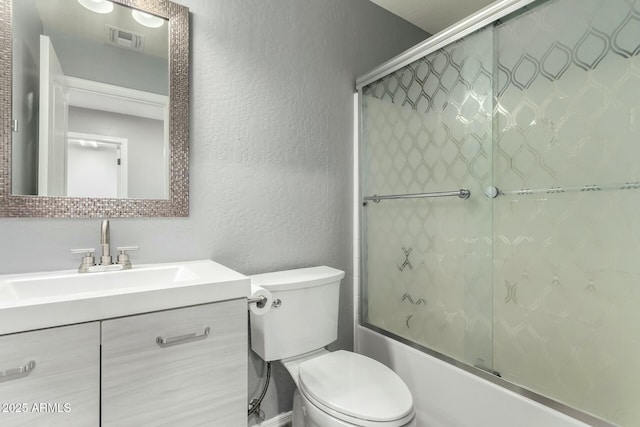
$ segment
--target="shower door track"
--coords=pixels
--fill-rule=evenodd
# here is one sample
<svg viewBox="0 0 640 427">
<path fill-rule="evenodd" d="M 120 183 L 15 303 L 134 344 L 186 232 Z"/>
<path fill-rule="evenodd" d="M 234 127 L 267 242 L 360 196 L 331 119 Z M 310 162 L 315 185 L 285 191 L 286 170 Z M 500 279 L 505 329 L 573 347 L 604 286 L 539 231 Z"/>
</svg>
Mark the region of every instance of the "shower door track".
<svg viewBox="0 0 640 427">
<path fill-rule="evenodd" d="M 493 3 L 453 25 L 432 36 L 420 43 L 356 79 L 356 86 L 357 90 L 395 71 L 472 33 L 520 9 L 540 0 L 501 0 Z"/>
</svg>

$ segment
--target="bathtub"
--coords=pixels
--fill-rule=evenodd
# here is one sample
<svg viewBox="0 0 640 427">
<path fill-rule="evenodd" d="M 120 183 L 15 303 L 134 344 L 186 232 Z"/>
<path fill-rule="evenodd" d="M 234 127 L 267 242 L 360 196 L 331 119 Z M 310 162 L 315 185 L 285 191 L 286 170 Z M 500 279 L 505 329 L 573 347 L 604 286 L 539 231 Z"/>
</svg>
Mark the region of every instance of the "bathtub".
<svg viewBox="0 0 640 427">
<path fill-rule="evenodd" d="M 463 370 L 420 351 L 359 325 L 356 328 L 356 351 L 373 358 L 390 367 L 404 380 L 413 394 L 416 409 L 417 427 L 589 427 L 585 423 Z"/>
</svg>

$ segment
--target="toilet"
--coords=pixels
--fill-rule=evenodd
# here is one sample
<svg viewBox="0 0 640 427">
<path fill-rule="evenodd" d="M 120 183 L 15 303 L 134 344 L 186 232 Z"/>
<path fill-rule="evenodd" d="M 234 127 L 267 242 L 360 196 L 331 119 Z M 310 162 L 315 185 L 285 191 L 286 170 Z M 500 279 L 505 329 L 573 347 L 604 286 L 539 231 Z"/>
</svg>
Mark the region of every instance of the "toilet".
<svg viewBox="0 0 640 427">
<path fill-rule="evenodd" d="M 388 367 L 366 356 L 343 350 L 330 352 L 324 347 L 337 339 L 339 291 L 344 272 L 327 266 L 320 266 L 251 276 L 252 283 L 268 290 L 273 296 L 272 308 L 263 315 L 251 314 L 251 348 L 265 361 L 280 360 L 291 375 L 297 387 L 294 394 L 293 427 L 415 427 L 415 412 L 412 395 L 404 382 Z"/>
</svg>

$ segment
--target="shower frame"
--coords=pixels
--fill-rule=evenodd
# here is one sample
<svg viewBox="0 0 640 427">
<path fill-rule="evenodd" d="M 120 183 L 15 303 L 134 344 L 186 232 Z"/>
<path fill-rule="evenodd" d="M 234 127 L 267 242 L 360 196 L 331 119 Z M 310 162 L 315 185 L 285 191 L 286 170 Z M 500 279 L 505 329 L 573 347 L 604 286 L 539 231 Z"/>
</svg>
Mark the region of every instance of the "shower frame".
<svg viewBox="0 0 640 427">
<path fill-rule="evenodd" d="M 362 75 L 356 79 L 357 102 L 357 125 L 358 181 L 354 193 L 358 209 L 359 244 L 354 255 L 359 269 L 358 279 L 359 293 L 357 315 L 355 320 L 357 324 L 402 343 L 510 391 L 539 403 L 594 427 L 616 427 L 612 423 L 501 378 L 499 373 L 490 369 L 479 368 L 439 352 L 366 322 L 364 318 L 364 284 L 366 280 L 366 271 L 365 258 L 362 254 L 362 248 L 366 238 L 366 223 L 362 220 L 366 203 L 365 197 L 371 195 L 363 193 L 363 180 L 360 171 L 364 170 L 364 134 L 362 115 L 363 88 L 368 85 L 410 64 L 510 15 L 521 11 L 530 5 L 542 3 L 549 0 L 498 0 L 484 8 L 449 27 Z"/>
</svg>

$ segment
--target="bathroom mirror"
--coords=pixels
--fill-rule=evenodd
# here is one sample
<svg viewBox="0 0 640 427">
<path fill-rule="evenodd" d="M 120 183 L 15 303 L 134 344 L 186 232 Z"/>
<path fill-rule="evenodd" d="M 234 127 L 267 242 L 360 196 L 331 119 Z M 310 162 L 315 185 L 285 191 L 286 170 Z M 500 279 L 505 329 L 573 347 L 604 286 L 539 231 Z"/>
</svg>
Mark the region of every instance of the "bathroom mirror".
<svg viewBox="0 0 640 427">
<path fill-rule="evenodd" d="M 0 0 L 0 101 L 2 105 L 2 133 L 0 143 L 0 212 L 1 216 L 72 217 L 188 216 L 188 157 L 189 47 L 188 8 L 166 0 Z"/>
</svg>

